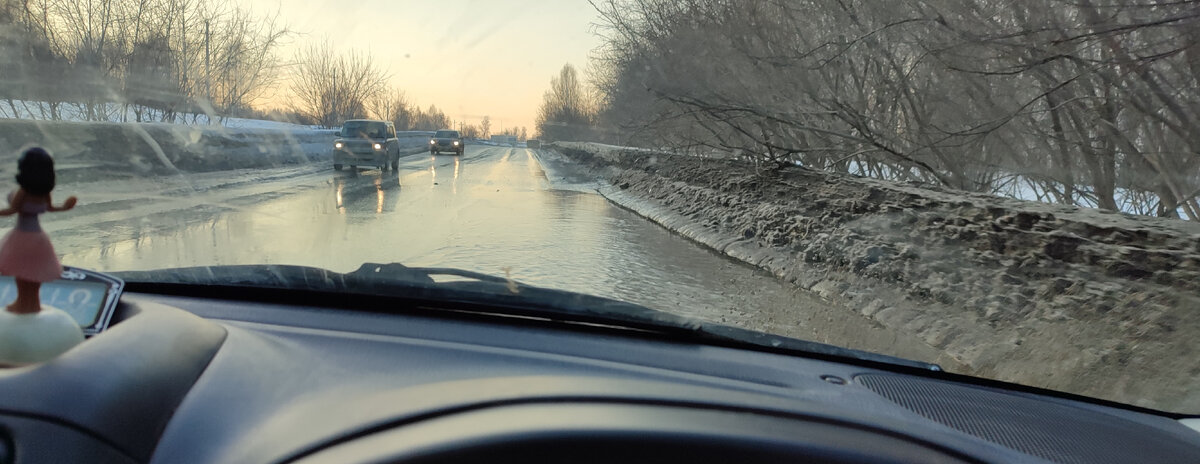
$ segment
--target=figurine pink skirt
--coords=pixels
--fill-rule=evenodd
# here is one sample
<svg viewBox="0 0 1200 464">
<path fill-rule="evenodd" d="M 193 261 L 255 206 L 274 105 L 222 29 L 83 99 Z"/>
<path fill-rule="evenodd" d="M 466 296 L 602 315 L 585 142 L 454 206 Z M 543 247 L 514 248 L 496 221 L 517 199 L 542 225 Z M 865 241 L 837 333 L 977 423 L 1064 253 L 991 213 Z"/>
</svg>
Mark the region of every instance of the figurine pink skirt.
<svg viewBox="0 0 1200 464">
<path fill-rule="evenodd" d="M 10 276 L 24 280 L 36 282 L 49 282 L 61 278 L 62 269 L 49 238 L 43 231 L 29 231 L 14 229 L 6 234 L 0 243 L 0 275 Z"/>
</svg>

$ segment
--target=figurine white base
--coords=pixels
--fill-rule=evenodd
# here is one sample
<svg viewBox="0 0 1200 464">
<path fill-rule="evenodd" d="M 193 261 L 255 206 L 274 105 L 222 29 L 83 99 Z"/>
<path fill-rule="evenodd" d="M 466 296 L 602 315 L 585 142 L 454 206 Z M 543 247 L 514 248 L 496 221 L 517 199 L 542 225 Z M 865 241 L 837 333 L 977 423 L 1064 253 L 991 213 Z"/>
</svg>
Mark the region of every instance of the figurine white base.
<svg viewBox="0 0 1200 464">
<path fill-rule="evenodd" d="M 42 306 L 41 312 L 34 314 L 15 314 L 0 308 L 0 365 L 9 366 L 16 366 L 39 363 L 53 359 L 73 347 L 84 341 L 82 330 L 76 321 L 68 314 L 60 309 L 49 306 Z"/>
</svg>

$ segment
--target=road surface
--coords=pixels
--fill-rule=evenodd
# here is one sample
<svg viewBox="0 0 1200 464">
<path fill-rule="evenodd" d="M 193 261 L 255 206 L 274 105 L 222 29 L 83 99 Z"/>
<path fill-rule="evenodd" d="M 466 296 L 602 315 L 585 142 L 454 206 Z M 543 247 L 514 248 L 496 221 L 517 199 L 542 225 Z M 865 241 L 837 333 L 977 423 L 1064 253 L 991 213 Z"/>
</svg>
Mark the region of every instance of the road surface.
<svg viewBox="0 0 1200 464">
<path fill-rule="evenodd" d="M 470 144 L 464 156 L 419 154 L 403 157 L 398 171 L 358 170 L 335 171 L 323 164 L 62 185 L 55 195 L 79 194 L 81 207 L 69 213 L 44 215 L 44 221 L 65 264 L 100 270 L 148 270 L 172 267 L 263 263 L 308 265 L 346 273 L 366 262 L 461 268 L 510 277 L 524 283 L 609 297 L 708 320 L 812 340 L 947 364 L 933 349 L 904 335 L 887 331 L 846 308 L 833 307 L 762 272 L 726 258 L 613 205 L 594 192 L 594 179 L 549 151 Z"/>
</svg>

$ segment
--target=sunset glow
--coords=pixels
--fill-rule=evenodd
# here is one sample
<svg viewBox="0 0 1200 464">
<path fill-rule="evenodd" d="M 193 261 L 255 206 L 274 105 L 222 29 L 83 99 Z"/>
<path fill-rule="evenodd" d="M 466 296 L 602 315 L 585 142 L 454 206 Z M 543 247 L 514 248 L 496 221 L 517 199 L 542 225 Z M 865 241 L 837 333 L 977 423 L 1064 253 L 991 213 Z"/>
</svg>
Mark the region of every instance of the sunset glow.
<svg viewBox="0 0 1200 464">
<path fill-rule="evenodd" d="M 389 0 L 370 0 L 354 2 L 293 0 L 250 0 L 256 13 L 263 14 L 279 9 L 280 20 L 298 32 L 281 52 L 289 60 L 295 50 L 327 39 L 339 50 L 357 50 L 370 53 L 390 74 L 392 86 L 405 92 L 410 102 L 425 108 L 435 104 L 456 122 L 477 123 L 484 115 L 491 116 L 493 131 L 521 125 L 533 130 L 536 109 L 551 77 L 567 62 L 583 68 L 589 52 L 599 43 L 590 28 L 597 16 L 586 0 L 523 1 L 509 0 L 445 0 L 441 1 Z M 287 106 L 286 83 L 265 104 L 278 107 Z"/>
</svg>

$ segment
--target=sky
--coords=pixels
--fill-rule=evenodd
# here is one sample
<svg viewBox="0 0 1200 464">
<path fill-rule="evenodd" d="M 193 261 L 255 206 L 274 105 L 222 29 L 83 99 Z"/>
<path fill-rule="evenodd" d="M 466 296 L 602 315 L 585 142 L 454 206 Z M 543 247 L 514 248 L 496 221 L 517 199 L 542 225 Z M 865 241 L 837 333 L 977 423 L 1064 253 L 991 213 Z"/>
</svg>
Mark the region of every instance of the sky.
<svg viewBox="0 0 1200 464">
<path fill-rule="evenodd" d="M 533 132 L 536 111 L 551 78 L 568 62 L 583 70 L 590 51 L 600 44 L 590 27 L 599 18 L 586 0 L 250 0 L 256 16 L 279 10 L 281 20 L 298 33 L 281 52 L 289 59 L 296 49 L 327 40 L 337 49 L 369 52 L 390 75 L 393 87 L 404 91 L 410 102 L 425 108 L 434 103 L 456 122 L 476 124 L 486 115 L 491 117 L 493 131 L 521 125 Z"/>
</svg>

